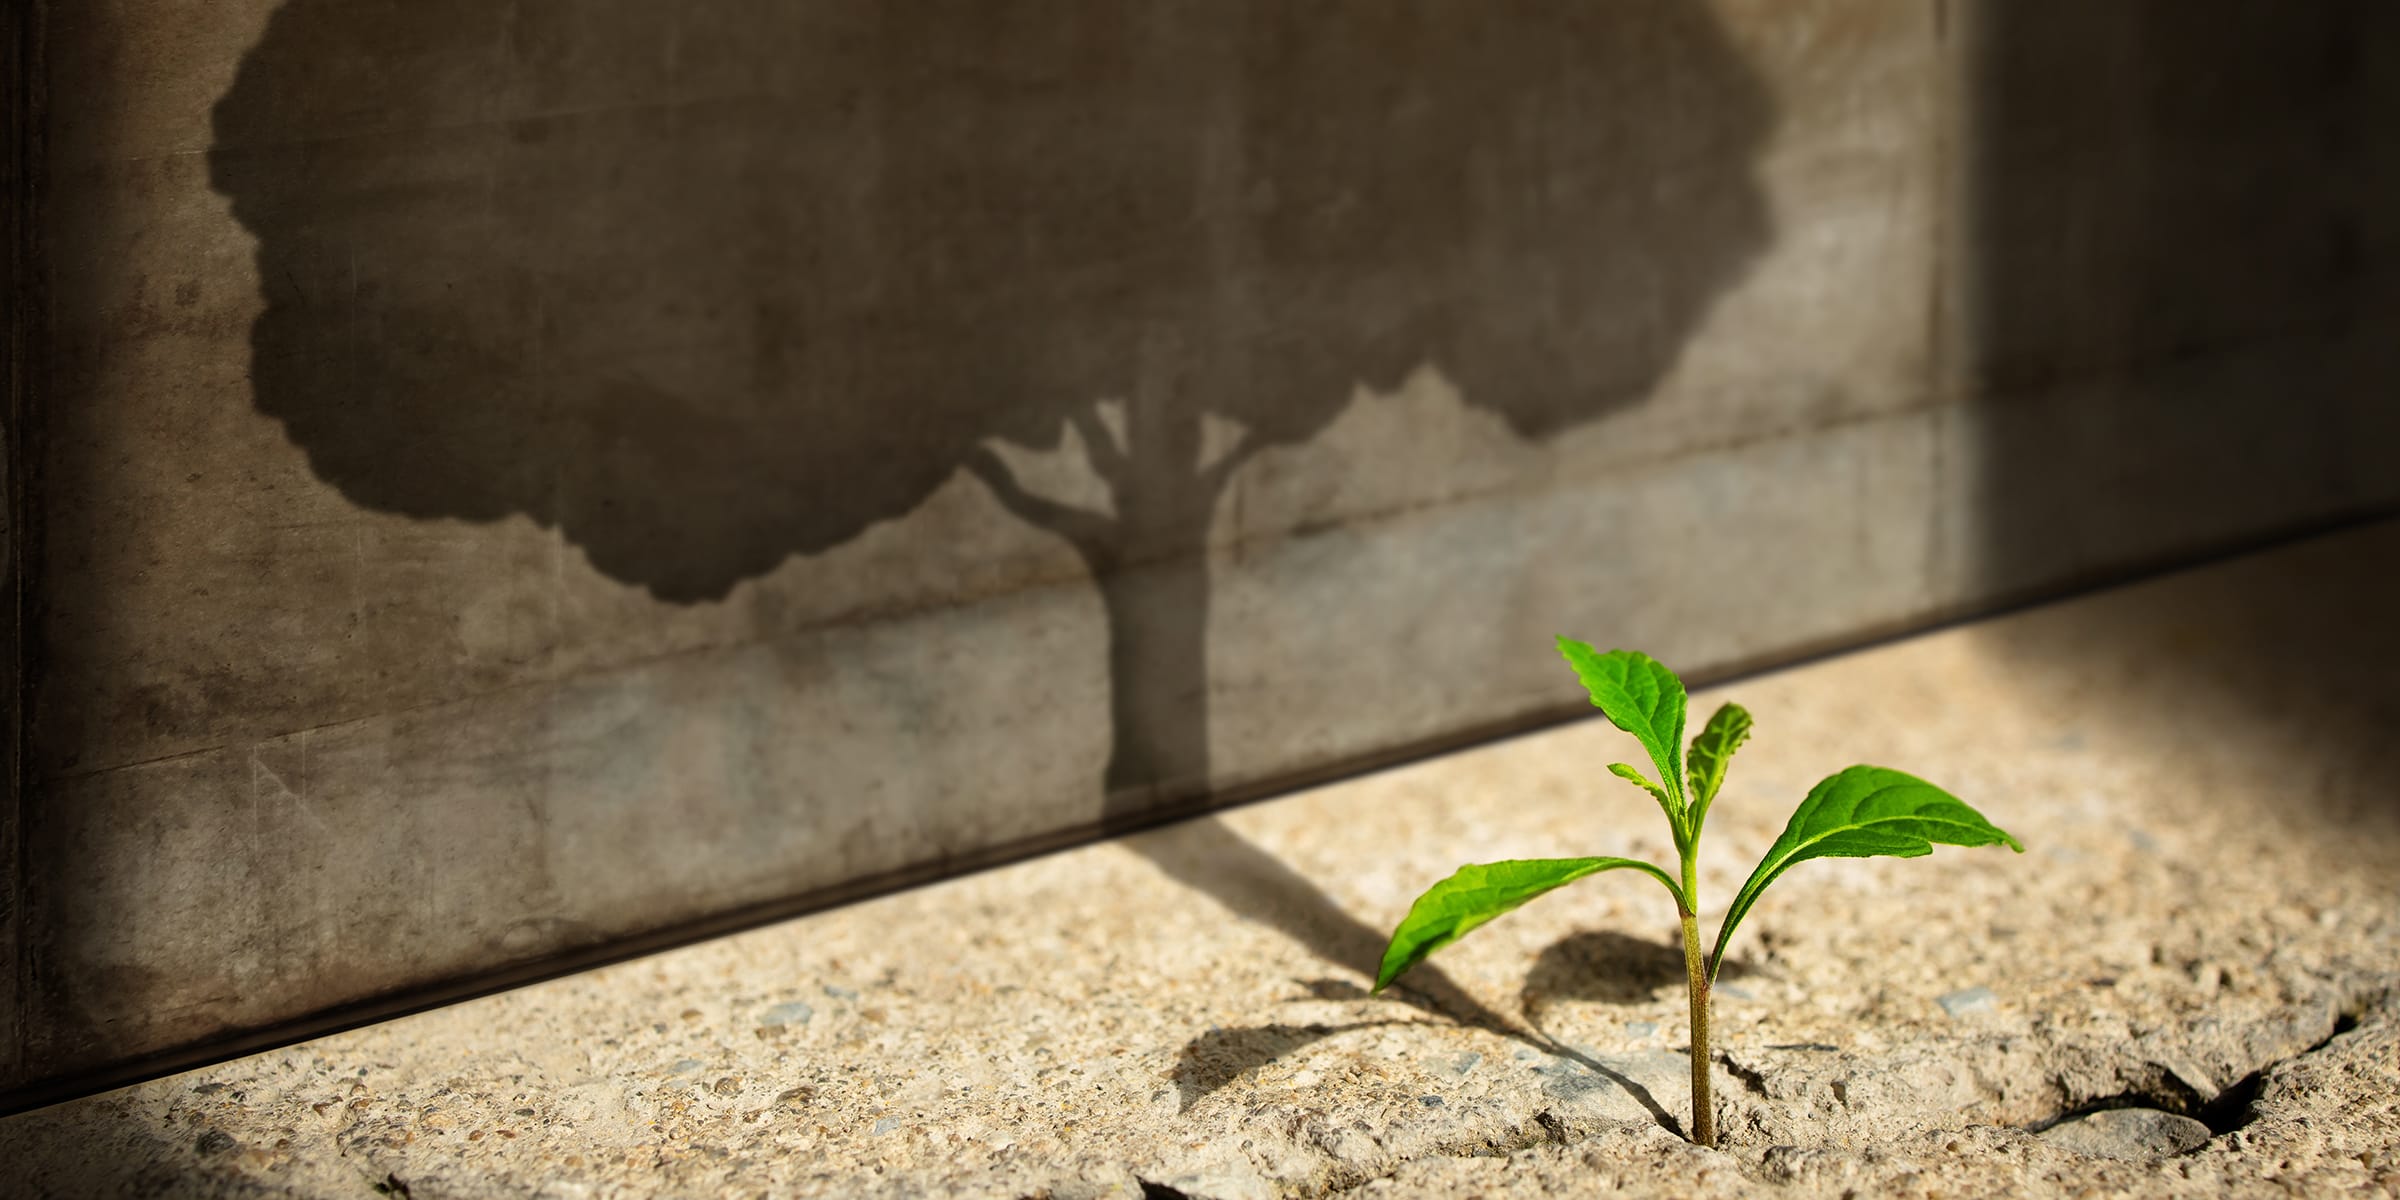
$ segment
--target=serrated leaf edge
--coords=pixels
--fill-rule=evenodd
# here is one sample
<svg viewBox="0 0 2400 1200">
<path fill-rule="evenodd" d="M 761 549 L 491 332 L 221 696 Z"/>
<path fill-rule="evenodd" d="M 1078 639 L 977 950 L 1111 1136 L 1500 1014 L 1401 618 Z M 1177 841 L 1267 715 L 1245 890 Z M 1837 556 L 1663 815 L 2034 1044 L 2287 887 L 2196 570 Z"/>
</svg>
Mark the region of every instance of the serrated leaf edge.
<svg viewBox="0 0 2400 1200">
<path fill-rule="evenodd" d="M 1608 764 L 1607 768 L 1610 773 L 1646 792 L 1656 800 L 1671 822 L 1676 821 L 1677 816 L 1672 799 L 1664 788 L 1644 775 L 1634 766 L 1622 762 Z"/>
<path fill-rule="evenodd" d="M 1590 644 L 1564 635 L 1555 635 L 1557 649 L 1589 693 L 1592 681 L 1585 674 L 1586 666 L 1602 670 L 1612 657 L 1630 666 L 1649 664 L 1665 675 L 1683 697 L 1674 728 L 1662 732 L 1645 719 L 1643 724 L 1652 731 L 1649 738 L 1620 722 L 1596 696 L 1591 701 L 1618 728 L 1635 737 L 1661 773 L 1662 788 L 1672 800 L 1668 814 L 1680 851 L 1688 846 L 1692 835 L 1689 819 L 1691 803 L 1684 793 L 1684 735 L 1688 722 L 1688 691 L 1683 687 L 1680 677 L 1658 660 L 1642 652 L 1619 649 L 1601 652 Z M 1625 690 L 1621 680 L 1609 680 L 1621 691 Z"/>
<path fill-rule="evenodd" d="M 1731 759 L 1750 737 L 1754 727 L 1754 721 L 1748 711 L 1737 704 L 1728 702 L 1720 705 L 1693 740 L 1686 759 L 1691 777 L 1691 836 L 1696 841 L 1704 825 L 1707 814 L 1726 777 Z M 1714 734 L 1722 742 L 1728 735 L 1718 727 L 1721 720 L 1731 727 L 1730 744 L 1724 745 L 1721 752 L 1710 756 L 1715 768 L 1712 774 L 1704 775 L 1701 765 L 1702 747 Z"/>
</svg>

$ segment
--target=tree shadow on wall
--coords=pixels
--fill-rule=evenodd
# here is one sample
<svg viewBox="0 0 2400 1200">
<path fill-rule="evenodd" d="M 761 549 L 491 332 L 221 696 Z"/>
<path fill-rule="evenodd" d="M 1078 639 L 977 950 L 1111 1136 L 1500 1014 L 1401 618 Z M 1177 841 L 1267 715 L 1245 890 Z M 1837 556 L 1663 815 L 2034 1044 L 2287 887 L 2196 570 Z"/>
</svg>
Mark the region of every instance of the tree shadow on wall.
<svg viewBox="0 0 2400 1200">
<path fill-rule="evenodd" d="M 381 512 L 485 522 L 520 514 L 562 532 L 600 572 L 674 603 L 708 603 L 793 556 L 818 555 L 910 510 L 963 469 L 1013 514 L 1066 540 L 1088 565 L 1108 613 L 1112 733 L 1103 824 L 1111 832 L 1197 805 L 1209 788 L 1207 535 L 1230 480 L 1260 450 L 1309 441 L 1364 387 L 1386 389 L 1428 364 L 1523 437 L 1541 438 L 1646 396 L 1703 314 L 1769 239 L 1768 215 L 1749 170 L 1771 119 L 1760 89 L 1698 4 L 1349 0 L 1126 3 L 1116 0 L 706 0 L 610 9 L 555 2 L 292 0 L 279 10 L 216 110 L 212 179 L 255 238 L 265 308 L 252 330 L 255 401 L 350 501 Z M 1370 970 L 1382 937 L 1237 834 L 1215 826 L 1135 844 L 1169 873 L 1354 969 Z M 1106 509 L 1070 505 L 1021 483 L 998 449 L 1072 446 L 1107 487 Z"/>
</svg>

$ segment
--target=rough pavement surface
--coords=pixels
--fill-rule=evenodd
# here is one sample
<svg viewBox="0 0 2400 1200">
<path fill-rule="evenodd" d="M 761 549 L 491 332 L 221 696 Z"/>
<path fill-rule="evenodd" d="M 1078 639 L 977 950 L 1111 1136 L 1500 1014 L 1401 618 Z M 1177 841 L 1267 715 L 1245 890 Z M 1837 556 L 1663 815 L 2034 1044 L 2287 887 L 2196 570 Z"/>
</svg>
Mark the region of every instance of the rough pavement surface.
<svg viewBox="0 0 2400 1200">
<path fill-rule="evenodd" d="M 1480 930 L 1379 999 L 1363 993 L 1380 938 L 1420 889 L 1462 862 L 1536 854 L 1671 854 L 1654 806 L 1601 769 L 1639 751 L 1596 719 L 1152 834 L 1080 850 L 0 1120 L 9 1194 L 271 1197 L 698 1196 L 1549 1196 L 1622 1190 L 1683 1196 L 2400 1194 L 2400 597 L 2400 526 L 2384 525 L 1749 680 L 1695 697 L 1695 713 L 1737 697 L 1759 721 L 1712 816 L 1702 872 L 1703 906 L 1721 908 L 1811 782 L 1853 761 L 1893 765 L 1945 784 L 2023 839 L 2029 853 L 1941 848 L 1931 859 L 1810 862 L 1787 875 L 1744 925 L 1716 1008 L 1720 1151 L 1683 1143 L 1686 1021 L 1671 906 L 1632 872 L 1587 880 Z"/>
</svg>

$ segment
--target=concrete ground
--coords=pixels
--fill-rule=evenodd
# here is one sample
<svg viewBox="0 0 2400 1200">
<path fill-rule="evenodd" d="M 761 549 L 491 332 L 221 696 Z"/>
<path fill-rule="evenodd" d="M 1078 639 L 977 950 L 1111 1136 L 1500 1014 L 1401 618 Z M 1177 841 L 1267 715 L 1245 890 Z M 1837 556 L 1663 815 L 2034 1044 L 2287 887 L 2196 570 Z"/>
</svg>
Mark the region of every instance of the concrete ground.
<svg viewBox="0 0 2400 1200">
<path fill-rule="evenodd" d="M 1671 854 L 1655 807 L 1601 769 L 1639 750 L 1596 719 L 1115 843 L 1103 844 L 0 1120 L 10 1195 L 453 1196 L 1541 1196 L 1600 1192 L 1779 1196 L 2400 1194 L 2400 525 L 2387 524 L 1748 680 L 1694 697 L 1696 711 L 1736 697 L 1759 722 L 1711 819 L 1702 875 L 1704 907 L 1722 906 L 1811 782 L 1853 761 L 1890 764 L 1945 784 L 2024 840 L 2028 853 L 1942 848 L 1931 859 L 1809 862 L 1782 881 L 1743 926 L 1716 1010 L 1719 1151 L 1687 1145 L 1687 1029 L 1672 908 L 1651 882 L 1625 872 L 1585 881 L 1476 932 L 1380 999 L 1363 990 L 1382 936 L 1418 891 L 1460 863 L 1537 854 Z"/>
</svg>

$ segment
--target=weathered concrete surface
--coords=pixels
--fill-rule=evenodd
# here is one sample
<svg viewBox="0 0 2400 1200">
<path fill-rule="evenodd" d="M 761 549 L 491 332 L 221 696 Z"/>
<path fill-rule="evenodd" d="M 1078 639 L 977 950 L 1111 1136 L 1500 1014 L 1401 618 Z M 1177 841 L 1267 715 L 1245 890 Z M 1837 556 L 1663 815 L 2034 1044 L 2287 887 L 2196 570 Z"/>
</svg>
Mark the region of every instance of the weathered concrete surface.
<svg viewBox="0 0 2400 1200">
<path fill-rule="evenodd" d="M 1695 672 L 1775 661 L 2013 594 L 2400 500 L 2393 301 L 2390 6 L 2230 7 L 2211 21 L 2077 15 L 2084 6 L 1806 2 L 1174 4 L 721 0 L 677 4 L 124 0 L 43 6 L 49 81 L 43 439 L 21 451 L 40 500 L 23 836 L 21 948 L 0 980 L 0 1088 L 168 1053 L 855 884 L 957 864 L 1559 712 L 1554 666 L 1526 649 L 1564 628 L 1647 648 Z M 1206 887 L 1209 856 L 1158 850 L 1163 870 Z M 2219 79 L 2218 109 L 2181 104 Z"/>
<path fill-rule="evenodd" d="M 2400 323 L 2400 150 L 2378 132 L 2400 114 L 2400 9 L 2363 0 L 2270 9 L 2233 0 L 2137 0 L 2109 5 L 1992 0 L 1954 6 L 1965 114 L 1956 144 L 1959 213 L 1943 320 L 1954 323 L 1956 385 L 1979 399 L 1961 413 L 1974 426 L 1978 571 L 1984 586 L 2004 590 L 2104 571 L 2106 565 L 2219 532 L 2273 527 L 2278 512 L 2317 510 L 2351 487 L 2387 497 L 2397 477 L 2394 326 Z"/>
<path fill-rule="evenodd" d="M 1126 1195 L 1153 1184 L 1194 1196 L 1699 1194 L 1704 1195 L 2389 1195 L 2400 1185 L 2400 793 L 2395 793 L 2400 525 L 2384 526 L 1746 681 L 1729 690 L 1760 722 L 1713 814 L 1700 882 L 1711 919 L 1809 782 L 1853 760 L 1897 764 L 1947 784 L 2023 838 L 2027 854 L 1942 849 L 1931 860 L 1810 862 L 1779 885 L 1738 940 L 1717 1009 L 1720 1151 L 1697 1151 L 1671 1133 L 1688 1102 L 1672 916 L 1642 880 L 1594 881 L 1538 902 L 1445 951 L 1402 992 L 1369 999 L 1352 932 L 1388 926 L 1420 888 L 1462 861 L 1554 852 L 1667 854 L 1652 805 L 1596 769 L 1633 744 L 1598 720 L 1457 754 L 1120 843 L 1095 846 L 1 1120 L 0 1156 L 27 1195 L 344 1196 L 382 1182 L 419 1196 Z M 2105 1104 L 2192 1114 L 2214 1129 L 2205 1146 L 2151 1162 L 2081 1154 L 2034 1130 Z M 1214 863 L 1214 895 L 1162 875 L 1160 862 Z"/>
</svg>

